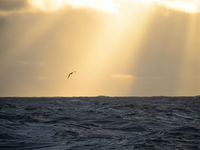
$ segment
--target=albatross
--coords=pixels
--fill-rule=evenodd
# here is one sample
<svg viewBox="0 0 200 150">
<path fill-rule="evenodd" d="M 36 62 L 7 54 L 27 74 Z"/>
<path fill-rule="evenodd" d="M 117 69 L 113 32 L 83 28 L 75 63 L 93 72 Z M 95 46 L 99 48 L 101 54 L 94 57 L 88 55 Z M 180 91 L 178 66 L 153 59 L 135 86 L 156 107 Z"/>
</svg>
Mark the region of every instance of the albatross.
<svg viewBox="0 0 200 150">
<path fill-rule="evenodd" d="M 72 71 L 74 72 L 70 72 L 68 75 L 67 79 L 69 79 L 72 74 L 76 73 L 76 71 Z"/>
</svg>

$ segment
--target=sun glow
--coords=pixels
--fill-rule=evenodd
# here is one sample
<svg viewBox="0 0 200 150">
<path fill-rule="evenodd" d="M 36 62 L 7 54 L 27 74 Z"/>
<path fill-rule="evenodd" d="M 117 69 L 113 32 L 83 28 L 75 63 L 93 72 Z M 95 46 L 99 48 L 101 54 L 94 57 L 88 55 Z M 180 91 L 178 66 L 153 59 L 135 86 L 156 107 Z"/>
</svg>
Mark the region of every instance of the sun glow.
<svg viewBox="0 0 200 150">
<path fill-rule="evenodd" d="M 154 3 L 168 8 L 184 12 L 191 13 L 196 13 L 200 12 L 200 1 L 198 0 L 127 0 L 127 1 L 131 2 L 148 3 L 146 2 L 150 3 Z"/>
<path fill-rule="evenodd" d="M 200 61 L 199 57 L 200 41 L 199 15 L 194 13 L 200 13 L 200 0 L 27 0 L 31 4 L 24 8 L 22 13 L 17 10 L 9 11 L 15 14 L 16 19 L 11 15 L 2 16 L 9 18 L 8 25 L 2 25 L 2 33 L 1 48 L 5 49 L 2 54 L 0 65 L 1 70 L 0 79 L 6 89 L 1 93 L 5 94 L 9 93 L 13 96 L 26 94 L 30 96 L 56 96 L 93 96 L 98 95 L 123 96 L 142 95 L 140 96 L 165 95 L 193 95 L 197 94 L 200 87 L 200 70 Z M 78 73 L 68 81 L 66 78 L 67 73 L 74 70 Z"/>
<path fill-rule="evenodd" d="M 185 12 L 190 13 L 195 13 L 200 12 L 200 1 L 198 0 L 157 0 L 159 4 L 165 6 L 176 10 Z"/>
<path fill-rule="evenodd" d="M 30 3 L 37 8 L 47 11 L 50 11 L 57 10 L 63 6 L 63 0 L 30 0 Z"/>
<path fill-rule="evenodd" d="M 94 8 L 101 11 L 111 13 L 117 13 L 118 11 L 118 7 L 119 5 L 115 2 L 112 0 L 64 0 L 66 4 L 72 5 L 71 6 L 76 8 L 77 7 L 85 7 Z"/>
<path fill-rule="evenodd" d="M 96 9 L 103 12 L 112 13 L 118 13 L 121 4 L 126 2 L 133 3 L 153 3 L 159 5 L 157 6 L 162 6 L 179 11 L 185 12 L 188 13 L 196 13 L 200 12 L 200 0 L 30 0 L 30 3 L 37 8 L 47 11 L 54 11 L 59 9 L 67 5 L 76 8 L 84 7 Z"/>
<path fill-rule="evenodd" d="M 40 9 L 47 11 L 57 10 L 64 6 L 69 5 L 67 6 L 72 6 L 74 8 L 86 7 L 89 8 L 97 9 L 97 10 L 109 13 L 116 13 L 118 12 L 118 8 L 116 7 L 120 6 L 112 0 L 30 0 L 30 3 L 34 6 Z"/>
</svg>

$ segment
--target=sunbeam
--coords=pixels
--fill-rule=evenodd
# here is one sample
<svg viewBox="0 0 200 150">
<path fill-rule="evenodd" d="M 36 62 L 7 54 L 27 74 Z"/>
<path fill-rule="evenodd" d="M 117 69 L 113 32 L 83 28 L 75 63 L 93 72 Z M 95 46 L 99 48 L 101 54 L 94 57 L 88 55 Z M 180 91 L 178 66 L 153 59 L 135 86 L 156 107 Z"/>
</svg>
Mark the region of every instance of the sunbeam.
<svg viewBox="0 0 200 150">
<path fill-rule="evenodd" d="M 197 15 L 191 15 L 193 16 L 188 16 L 188 26 L 186 38 L 185 45 L 183 53 L 184 53 L 183 58 L 183 63 L 180 69 L 181 69 L 181 71 L 179 77 L 179 85 L 177 89 L 182 89 L 183 91 L 181 92 L 180 90 L 180 93 L 184 92 L 186 96 L 187 95 L 194 95 L 200 91 L 198 91 L 200 88 L 200 69 L 199 71 L 200 65 L 200 58 L 198 57 L 200 54 L 200 50 L 199 52 L 200 47 L 199 42 L 200 44 L 200 40 L 198 37 L 200 33 L 200 29 L 199 24 L 200 17 Z"/>
<path fill-rule="evenodd" d="M 126 3 L 120 10 L 120 14 L 118 14 L 109 18 L 102 29 L 100 30 L 98 35 L 97 35 L 95 40 L 91 44 L 90 51 L 88 52 L 87 57 L 82 64 L 86 66 L 80 67 L 87 71 L 85 73 L 90 75 L 87 81 L 91 83 L 91 87 L 95 88 L 97 89 L 97 93 L 101 91 L 102 93 L 106 88 L 108 92 L 103 93 L 107 94 L 114 89 L 104 83 L 116 83 L 121 82 L 121 83 L 114 87 L 118 87 L 122 86 L 128 89 L 133 83 L 133 78 L 120 78 L 120 80 L 112 77 L 117 75 L 123 71 L 118 68 L 120 65 L 124 65 L 123 74 L 127 72 L 131 68 L 125 65 L 129 65 L 126 59 L 127 57 L 131 56 L 131 59 L 135 59 L 138 53 L 137 48 L 139 45 L 141 37 L 146 30 L 144 29 L 148 26 L 148 22 L 154 9 L 154 5 L 147 5 L 134 3 L 134 5 L 131 3 Z M 130 89 L 124 93 L 131 95 Z M 121 56 L 120 63 L 115 61 Z M 138 21 L 138 14 L 141 17 Z M 133 8 L 127 10 L 126 7 Z M 143 15 L 140 14 L 141 10 L 143 13 Z M 123 77 L 128 75 L 124 74 Z M 115 64 L 112 64 L 114 60 Z M 120 81 L 124 79 L 124 82 Z M 121 94 L 120 92 L 117 93 Z"/>
<path fill-rule="evenodd" d="M 1 36 L 0 44 L 1 48 L 0 65 L 1 69 L 0 76 L 1 85 L 5 85 L 0 92 L 5 95 L 23 95 L 23 91 L 29 95 L 34 95 L 38 96 L 43 95 L 51 96 L 55 95 L 72 96 L 80 95 L 84 96 L 101 94 L 106 95 L 130 96 L 133 95 L 193 95 L 198 93 L 200 73 L 198 69 L 200 64 L 199 55 L 199 36 L 200 30 L 198 26 L 199 22 L 199 1 L 163 0 L 84 0 L 24 0 L 24 3 L 14 9 L 15 3 L 8 7 L 9 2 L 5 3 L 6 8 L 0 10 L 0 26 Z M 66 73 L 77 70 L 76 76 L 66 81 Z"/>
</svg>

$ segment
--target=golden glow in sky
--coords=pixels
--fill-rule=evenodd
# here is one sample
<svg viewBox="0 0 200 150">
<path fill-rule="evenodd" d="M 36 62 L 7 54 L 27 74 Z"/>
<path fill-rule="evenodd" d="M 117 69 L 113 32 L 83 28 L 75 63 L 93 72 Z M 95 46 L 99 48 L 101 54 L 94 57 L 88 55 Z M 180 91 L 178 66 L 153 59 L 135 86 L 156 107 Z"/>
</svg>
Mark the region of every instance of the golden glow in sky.
<svg viewBox="0 0 200 150">
<path fill-rule="evenodd" d="M 50 11 L 54 10 L 58 10 L 60 8 L 66 6 L 64 5 L 69 5 L 75 8 L 80 7 L 86 7 L 96 9 L 104 12 L 113 13 L 117 13 L 118 11 L 119 10 L 117 8 L 118 4 L 113 2 L 113 0 L 30 0 L 30 1 L 34 6 L 43 10 Z"/>
<path fill-rule="evenodd" d="M 57 10 L 65 6 L 66 5 L 70 5 L 73 7 L 87 7 L 99 10 L 105 12 L 111 13 L 115 13 L 119 12 L 120 4 L 124 2 L 143 3 L 153 3 L 164 6 L 165 7 L 180 11 L 186 12 L 189 13 L 196 13 L 200 12 L 200 1 L 198 0 L 30 0 L 30 1 L 35 7 L 48 11 Z"/>
<path fill-rule="evenodd" d="M 199 0 L 157 0 L 159 4 L 160 4 L 167 7 L 177 10 L 186 12 L 191 13 L 195 13 L 200 12 L 200 4 Z"/>
<path fill-rule="evenodd" d="M 63 6 L 63 0 L 30 0 L 31 4 L 32 4 L 36 7 L 41 9 L 44 10 L 48 11 L 49 9 L 49 11 L 54 10 L 56 10 L 62 7 L 60 6 Z"/>
<path fill-rule="evenodd" d="M 200 53 L 200 37 L 200 28 L 199 24 L 200 16 L 200 0 L 24 0 L 0 1 L 0 54 L 0 96 L 92 96 L 99 95 L 122 96 L 130 96 L 183 95 L 197 95 L 200 91 Z M 68 72 L 77 71 L 72 78 L 67 79 Z"/>
</svg>

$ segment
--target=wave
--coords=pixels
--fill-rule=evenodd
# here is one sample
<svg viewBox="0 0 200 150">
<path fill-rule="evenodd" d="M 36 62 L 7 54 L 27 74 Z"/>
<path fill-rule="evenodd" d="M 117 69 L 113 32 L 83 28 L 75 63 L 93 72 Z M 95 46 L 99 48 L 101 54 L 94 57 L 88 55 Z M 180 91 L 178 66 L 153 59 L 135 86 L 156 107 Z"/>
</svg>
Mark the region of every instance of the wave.
<svg viewBox="0 0 200 150">
<path fill-rule="evenodd" d="M 0 149 L 7 150 L 44 150 L 89 149 L 105 150 L 114 149 L 120 150 L 124 149 L 129 150 L 135 149 L 136 150 L 169 150 L 186 149 L 195 150 L 200 149 L 200 98 L 196 97 L 151 97 L 147 98 L 139 97 L 110 97 L 98 96 L 100 97 L 68 98 L 57 97 L 49 98 L 0 98 Z"/>
</svg>

